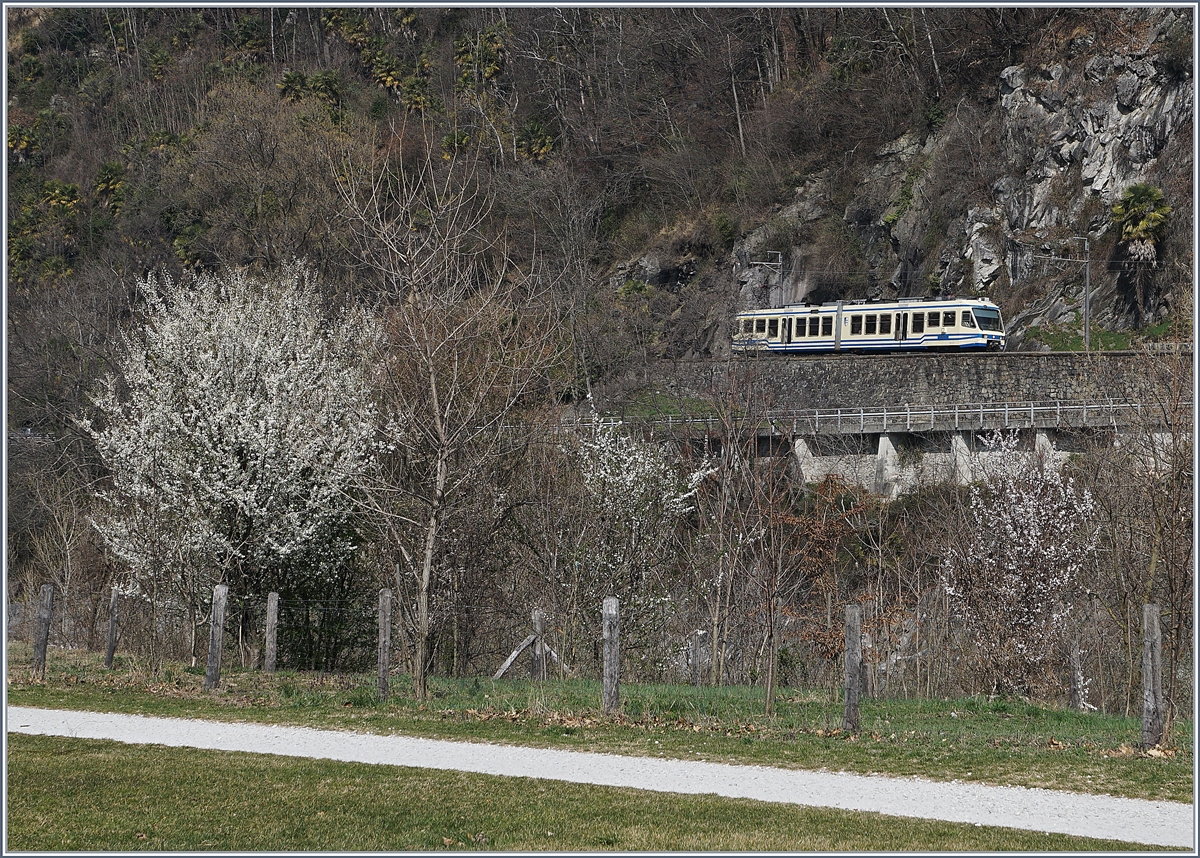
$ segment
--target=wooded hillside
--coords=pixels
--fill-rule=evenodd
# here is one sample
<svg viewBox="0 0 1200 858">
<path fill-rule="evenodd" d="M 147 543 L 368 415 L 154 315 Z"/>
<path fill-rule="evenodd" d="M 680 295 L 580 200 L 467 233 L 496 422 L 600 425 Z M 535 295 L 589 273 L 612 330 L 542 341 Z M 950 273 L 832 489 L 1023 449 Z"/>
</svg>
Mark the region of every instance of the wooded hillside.
<svg viewBox="0 0 1200 858">
<path fill-rule="evenodd" d="M 648 677 L 671 670 L 668 649 L 698 626 L 725 642 L 728 661 L 711 679 L 762 677 L 758 624 L 779 609 L 797 612 L 790 659 L 835 645 L 826 620 L 837 600 L 878 589 L 878 618 L 900 639 L 907 611 L 929 603 L 942 555 L 917 547 L 915 532 L 966 496 L 886 510 L 845 487 L 787 488 L 767 472 L 704 460 L 681 462 L 605 434 L 568 443 L 511 428 L 587 403 L 591 391 L 657 358 L 727 354 L 729 317 L 739 309 L 792 300 L 984 292 L 1005 308 L 1013 343 L 1037 349 L 1076 336 L 1082 286 L 1078 236 L 1088 236 L 1096 328 L 1126 338 L 1191 337 L 1192 13 L 1190 9 L 940 8 L 185 8 L 7 7 L 7 430 L 29 436 L 9 446 L 9 599 L 27 599 L 47 576 L 79 589 L 73 634 L 93 638 L 109 585 L 173 594 L 168 620 L 145 619 L 146 646 L 190 646 L 213 580 L 242 581 L 247 599 L 285 585 L 297 637 L 287 645 L 297 664 L 338 663 L 370 625 L 319 606 L 370 603 L 372 587 L 398 586 L 410 663 L 462 674 L 500 653 L 540 598 L 562 626 L 565 656 L 589 660 L 587 618 L 612 591 L 630 599 L 631 651 Z M 178 510 L 211 517 L 146 531 L 161 516 L 147 499 L 165 457 L 118 476 L 134 455 L 122 438 L 178 438 L 125 409 L 148 362 L 177 360 L 181 380 L 207 359 L 153 346 L 194 337 L 198 355 L 243 354 L 214 311 L 189 305 L 191 276 L 232 303 L 310 288 L 293 318 L 331 339 L 307 366 L 364 393 L 353 407 L 377 446 L 347 453 L 360 468 L 322 536 L 269 534 L 241 495 L 200 499 L 191 481 L 202 455 L 177 474 Z M 1152 537 L 1110 533 L 1124 554 L 1105 593 L 1108 622 L 1129 642 L 1142 594 L 1153 591 L 1181 612 L 1191 601 L 1184 523 L 1164 518 L 1148 484 L 1140 511 L 1158 523 Z M 252 452 L 276 451 L 270 432 L 230 416 L 203 438 L 252 477 Z M 1136 663 L 1130 648 L 1094 655 L 1113 678 L 1108 706 L 1129 705 Z M 885 525 L 914 529 L 869 563 L 846 545 Z M 312 471 L 287 463 L 304 480 L 288 515 L 316 498 Z M 98 538 L 96 502 L 127 515 Z M 316 411 L 290 401 L 287 413 L 263 410 L 262 425 Z M 292 372 L 253 363 L 255 383 Z M 1177 660 L 1186 615 L 1172 617 Z M 352 431 L 324 417 L 320 434 Z M 241 615 L 249 638 L 258 606 Z M 827 571 L 794 577 L 811 560 Z M 821 539 L 801 535 L 819 519 Z M 732 407 L 727 390 L 710 407 Z"/>
<path fill-rule="evenodd" d="M 107 361 L 118 320 L 129 308 L 132 278 L 163 265 L 172 270 L 237 266 L 270 270 L 297 256 L 314 266 L 329 293 L 372 302 L 388 289 L 372 267 L 336 179 L 345 165 L 394 155 L 406 164 L 425 159 L 494 197 L 479 219 L 477 240 L 538 277 L 572 325 L 578 354 L 575 387 L 647 357 L 705 352 L 724 338 L 723 320 L 741 299 L 729 280 L 731 252 L 748 232 L 774 229 L 750 254 L 804 247 L 816 297 L 855 297 L 880 288 L 916 295 L 954 274 L 936 261 L 954 248 L 945 231 L 970 208 L 989 204 L 1009 159 L 1037 153 L 1005 151 L 989 127 L 1002 91 L 1001 70 L 1026 61 L 1045 67 L 1123 50 L 1146 37 L 1146 20 L 1114 9 L 411 9 L 8 9 L 10 427 L 57 428 Z M 938 170 L 940 187 L 912 205 L 914 170 L 902 177 L 895 201 L 871 202 L 880 151 L 907 132 L 921 139 L 966 117 L 979 137 L 952 134 Z M 1150 52 L 1159 76 L 1190 76 L 1190 21 L 1161 26 Z M 1012 317 L 1045 293 L 1048 284 L 1027 270 L 987 285 Z M 776 215 L 813 176 L 823 176 L 823 213 L 797 226 Z M 1190 184 L 1175 175 L 1167 197 L 1179 229 L 1190 229 Z M 912 235 L 868 229 L 871 219 L 893 228 L 916 206 L 925 210 Z M 906 267 L 893 273 L 877 247 L 883 237 Z M 1139 321 L 1119 307 L 1112 321 L 1117 328 Z M 1088 202 L 1087 189 L 1065 185 L 1058 191 Z"/>
</svg>

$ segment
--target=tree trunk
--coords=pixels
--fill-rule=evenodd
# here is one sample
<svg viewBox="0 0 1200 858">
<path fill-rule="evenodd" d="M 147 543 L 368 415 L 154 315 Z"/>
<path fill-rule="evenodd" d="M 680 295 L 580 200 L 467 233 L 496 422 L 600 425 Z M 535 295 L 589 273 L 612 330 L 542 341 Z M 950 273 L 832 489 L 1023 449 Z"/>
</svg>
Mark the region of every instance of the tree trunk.
<svg viewBox="0 0 1200 858">
<path fill-rule="evenodd" d="M 1075 711 L 1083 711 L 1085 707 L 1085 685 L 1082 664 L 1079 635 L 1077 634 L 1072 637 L 1069 656 L 1070 688 L 1069 708 Z"/>
<path fill-rule="evenodd" d="M 724 600 L 723 619 L 721 638 L 720 661 L 716 668 L 717 685 L 723 684 L 726 673 L 726 666 L 728 655 L 728 643 L 730 631 L 732 608 L 732 594 L 733 580 L 732 569 L 727 578 Z"/>
<path fill-rule="evenodd" d="M 190 628 L 189 637 L 190 665 L 193 669 L 197 666 L 198 658 L 198 641 L 196 632 L 199 622 L 197 615 L 197 606 L 193 597 L 189 605 L 189 620 Z"/>
<path fill-rule="evenodd" d="M 428 698 L 427 676 L 429 657 L 429 639 L 431 626 L 428 599 L 432 576 L 436 544 L 440 529 L 442 509 L 447 472 L 447 453 L 444 447 L 439 452 L 436 466 L 435 489 L 429 521 L 427 526 L 424 550 L 418 583 L 417 602 L 417 622 L 413 678 L 414 696 L 420 701 Z"/>
<path fill-rule="evenodd" d="M 429 619 L 428 610 L 428 575 L 423 573 L 417 595 L 417 628 L 415 634 L 415 650 L 413 670 L 413 687 L 414 697 L 419 700 L 427 699 L 427 687 L 426 668 L 428 656 Z"/>
<path fill-rule="evenodd" d="M 716 599 L 713 610 L 711 632 L 710 639 L 709 684 L 714 687 L 719 686 L 719 660 L 717 651 L 721 611 L 721 595 L 719 590 L 715 593 Z"/>
</svg>

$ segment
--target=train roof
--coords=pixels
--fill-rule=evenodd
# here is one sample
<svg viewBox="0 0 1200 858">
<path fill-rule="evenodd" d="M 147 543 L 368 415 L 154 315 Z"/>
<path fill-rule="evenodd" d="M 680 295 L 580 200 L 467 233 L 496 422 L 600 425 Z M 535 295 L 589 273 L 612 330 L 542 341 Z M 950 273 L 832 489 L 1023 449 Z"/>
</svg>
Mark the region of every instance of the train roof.
<svg viewBox="0 0 1200 858">
<path fill-rule="evenodd" d="M 953 295 L 942 296 L 906 297 L 895 299 L 861 299 L 825 302 L 821 303 L 803 302 L 788 304 L 781 307 L 742 311 L 746 313 L 770 313 L 782 310 L 802 308 L 836 308 L 839 304 L 843 307 L 861 307 L 921 303 L 947 303 L 951 302 L 973 304 L 981 304 L 995 307 L 994 302 L 987 298 L 967 297 L 960 297 Z"/>
</svg>

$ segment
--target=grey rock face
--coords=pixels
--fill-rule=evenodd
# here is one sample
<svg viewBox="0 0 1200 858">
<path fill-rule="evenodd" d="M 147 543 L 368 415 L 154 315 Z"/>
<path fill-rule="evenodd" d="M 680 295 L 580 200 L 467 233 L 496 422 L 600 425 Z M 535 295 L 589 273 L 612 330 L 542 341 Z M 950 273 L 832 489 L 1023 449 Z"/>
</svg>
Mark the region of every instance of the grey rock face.
<svg viewBox="0 0 1200 858">
<path fill-rule="evenodd" d="M 778 306 L 811 298 L 828 261 L 812 238 L 814 224 L 840 216 L 855 258 L 865 261 L 868 282 L 855 281 L 852 288 L 869 297 L 940 293 L 1003 296 L 1058 265 L 1052 285 L 1039 284 L 1039 294 L 1021 296 L 1032 312 L 1011 318 L 1019 325 L 1066 323 L 1082 308 L 1082 266 L 1069 261 L 1082 255 L 1082 236 L 1090 237 L 1094 251 L 1109 224 L 1111 207 L 1128 185 L 1143 182 L 1162 184 L 1158 163 L 1175 135 L 1190 129 L 1193 116 L 1193 81 L 1165 51 L 1191 24 L 1190 12 L 1147 8 L 1128 10 L 1122 22 L 1137 36 L 1113 51 L 1094 33 L 1075 33 L 1054 62 L 1010 65 L 997 75 L 992 100 L 960 101 L 934 129 L 910 130 L 879 148 L 857 177 L 852 199 L 838 212 L 831 199 L 838 180 L 827 171 L 809 176 L 786 205 L 736 243 L 729 259 L 736 309 Z M 1119 300 L 1116 275 L 1092 265 L 1092 320 L 1120 319 L 1102 304 Z M 652 279 L 654 266 L 644 260 L 629 265 Z"/>
<path fill-rule="evenodd" d="M 804 225 L 825 217 L 828 209 L 829 177 L 827 170 L 811 175 L 796 191 L 792 202 L 783 208 L 767 223 L 752 231 L 737 244 L 732 255 L 732 275 L 737 288 L 737 305 L 750 310 L 802 302 L 814 288 L 809 268 L 813 254 L 812 248 L 798 242 L 786 248 L 773 246 L 772 238 L 783 232 L 797 233 Z"/>
</svg>

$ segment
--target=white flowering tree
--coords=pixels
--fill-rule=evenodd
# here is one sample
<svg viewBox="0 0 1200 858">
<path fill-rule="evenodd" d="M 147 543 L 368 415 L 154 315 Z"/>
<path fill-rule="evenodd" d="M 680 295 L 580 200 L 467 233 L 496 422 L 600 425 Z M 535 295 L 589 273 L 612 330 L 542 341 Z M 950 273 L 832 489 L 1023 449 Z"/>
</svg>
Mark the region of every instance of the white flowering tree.
<svg viewBox="0 0 1200 858">
<path fill-rule="evenodd" d="M 670 529 L 684 515 L 692 509 L 697 487 L 713 469 L 704 467 L 685 474 L 661 446 L 640 441 L 621 432 L 618 427 L 598 425 L 592 432 L 579 438 L 578 452 L 582 478 L 592 506 L 593 519 L 598 535 L 594 552 L 595 567 L 610 583 L 641 580 L 655 563 L 663 544 L 664 531 Z"/>
<path fill-rule="evenodd" d="M 942 581 L 952 609 L 963 624 L 993 692 L 1027 694 L 1043 676 L 1067 627 L 1072 598 L 1082 573 L 1093 565 L 1097 542 L 1096 529 L 1090 525 L 1094 505 L 1089 491 L 1079 489 L 1036 453 L 1019 451 L 1016 433 L 998 433 L 984 440 L 987 478 L 971 486 L 966 526 L 948 545 L 942 568 Z"/>
<path fill-rule="evenodd" d="M 362 317 L 327 318 L 309 272 L 297 263 L 261 281 L 238 272 L 175 279 L 153 275 L 139 283 L 142 324 L 127 334 L 118 374 L 107 378 L 93 397 L 93 410 L 81 419 L 112 479 L 99 494 L 99 512 L 93 521 L 109 550 L 129 566 L 128 591 L 151 600 L 158 609 L 189 614 L 193 631 L 215 583 L 225 582 L 237 596 L 260 596 L 273 589 L 294 598 L 317 598 L 336 591 L 348 573 L 358 540 L 352 488 L 370 463 L 373 422 L 362 356 L 370 351 L 373 326 Z"/>
<path fill-rule="evenodd" d="M 616 425 L 598 425 L 579 437 L 575 451 L 584 492 L 573 591 L 582 611 L 594 613 L 603 597 L 616 594 L 622 601 L 622 635 L 630 641 L 626 649 L 632 653 L 640 632 L 655 628 L 662 631 L 669 595 L 666 575 L 679 550 L 678 526 L 694 508 L 698 487 L 715 469 L 704 461 L 694 470 L 685 469 L 665 445 L 646 442 L 629 435 Z"/>
</svg>

